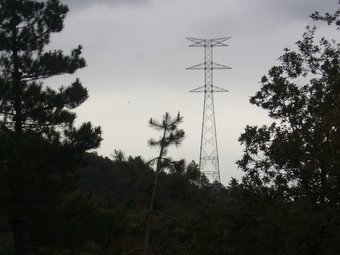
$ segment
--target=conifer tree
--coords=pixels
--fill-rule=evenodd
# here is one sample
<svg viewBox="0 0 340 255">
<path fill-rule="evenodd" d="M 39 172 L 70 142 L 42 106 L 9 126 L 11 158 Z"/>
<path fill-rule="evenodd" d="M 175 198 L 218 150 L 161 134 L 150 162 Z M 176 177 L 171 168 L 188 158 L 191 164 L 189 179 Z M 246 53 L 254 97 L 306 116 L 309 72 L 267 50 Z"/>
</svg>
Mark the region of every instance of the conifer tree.
<svg viewBox="0 0 340 255">
<path fill-rule="evenodd" d="M 150 254 L 150 239 L 153 222 L 154 207 L 156 195 L 157 188 L 159 179 L 159 175 L 165 166 L 169 165 L 169 159 L 165 158 L 167 152 L 167 148 L 172 145 L 180 145 L 184 138 L 184 132 L 182 129 L 178 129 L 178 125 L 182 122 L 183 119 L 178 112 L 178 114 L 175 118 L 171 118 L 170 114 L 166 113 L 163 117 L 163 121 L 159 122 L 151 118 L 149 121 L 149 125 L 162 133 L 158 140 L 154 139 L 149 139 L 148 143 L 150 147 L 159 147 L 159 156 L 152 160 L 156 163 L 155 178 L 154 176 L 153 187 L 150 202 L 147 220 L 146 225 L 146 230 L 144 240 L 144 255 Z"/>
<path fill-rule="evenodd" d="M 16 255 L 24 255 L 30 253 L 29 246 L 45 246 L 54 243 L 48 239 L 49 235 L 48 230 L 43 228 L 44 224 L 52 224 L 50 216 L 53 208 L 57 208 L 65 191 L 73 187 L 74 179 L 74 171 L 79 163 L 82 154 L 87 150 L 98 147 L 101 140 L 101 127 L 93 127 L 90 122 L 82 124 L 79 128 L 74 126 L 76 115 L 72 110 L 82 104 L 88 98 L 88 93 L 77 78 L 70 86 L 62 86 L 57 91 L 43 85 L 44 79 L 63 74 L 71 74 L 86 65 L 85 60 L 81 57 L 82 47 L 78 46 L 67 56 L 60 50 L 46 50 L 51 34 L 59 32 L 63 29 L 64 21 L 69 8 L 58 0 L 39 1 L 35 0 L 0 0 L 0 162 L 0 203 L 12 229 L 15 251 Z M 56 230 L 53 237 L 56 244 L 59 237 Z"/>
</svg>

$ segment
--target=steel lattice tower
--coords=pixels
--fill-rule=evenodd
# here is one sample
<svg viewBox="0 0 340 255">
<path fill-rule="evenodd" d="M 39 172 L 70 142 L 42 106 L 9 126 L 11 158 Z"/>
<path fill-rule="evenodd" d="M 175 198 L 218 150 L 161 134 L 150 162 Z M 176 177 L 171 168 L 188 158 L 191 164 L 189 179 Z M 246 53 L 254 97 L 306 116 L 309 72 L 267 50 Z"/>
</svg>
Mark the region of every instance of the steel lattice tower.
<svg viewBox="0 0 340 255">
<path fill-rule="evenodd" d="M 218 152 L 214 106 L 214 100 L 213 96 L 215 92 L 228 92 L 228 90 L 215 86 L 213 82 L 213 69 L 232 69 L 229 67 L 219 64 L 213 62 L 213 48 L 227 46 L 224 42 L 232 37 L 226 37 L 222 38 L 210 39 L 186 38 L 194 43 L 188 47 L 204 47 L 205 51 L 205 59 L 203 63 L 186 68 L 188 70 L 205 70 L 205 85 L 190 91 L 191 92 L 204 92 L 204 102 L 202 126 L 199 167 L 201 172 L 205 174 L 212 182 L 216 181 L 220 182 L 220 176 Z"/>
</svg>

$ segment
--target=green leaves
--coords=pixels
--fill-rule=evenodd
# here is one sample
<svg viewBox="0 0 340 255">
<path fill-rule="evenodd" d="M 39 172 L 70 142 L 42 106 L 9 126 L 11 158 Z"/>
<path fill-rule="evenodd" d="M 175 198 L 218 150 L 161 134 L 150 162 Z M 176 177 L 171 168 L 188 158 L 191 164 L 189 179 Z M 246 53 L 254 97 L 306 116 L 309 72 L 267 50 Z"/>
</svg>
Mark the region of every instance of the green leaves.
<svg viewBox="0 0 340 255">
<path fill-rule="evenodd" d="M 65 56 L 61 50 L 50 51 L 39 54 L 37 58 L 32 58 L 31 54 L 21 55 L 21 67 L 20 71 L 21 75 L 21 79 L 29 81 L 44 79 L 56 75 L 67 74 L 65 73 L 72 74 L 77 70 L 86 66 L 85 60 L 81 56 L 81 52 L 82 48 L 83 47 L 80 46 L 72 51 L 70 56 Z"/>
<path fill-rule="evenodd" d="M 73 147 L 74 148 L 78 151 L 85 151 L 96 148 L 98 147 L 102 139 L 101 136 L 101 128 L 99 127 L 92 127 L 92 124 L 89 122 L 85 123 L 83 123 L 78 129 L 76 128 L 72 128 L 69 130 L 65 130 L 64 133 L 66 137 L 65 145 Z"/>
<path fill-rule="evenodd" d="M 149 124 L 152 127 L 162 132 L 162 136 L 158 140 L 154 139 L 150 139 L 148 142 L 149 146 L 153 147 L 156 146 L 160 148 L 159 156 L 151 161 L 151 163 L 156 162 L 156 168 L 149 208 L 148 216 L 147 218 L 143 252 L 145 255 L 152 253 L 152 249 L 150 241 L 151 232 L 152 232 L 156 195 L 157 187 L 161 172 L 165 167 L 169 167 L 173 170 L 177 168 L 177 170 L 184 166 L 184 161 L 175 163 L 169 159 L 164 157 L 167 149 L 170 145 L 174 145 L 178 146 L 184 138 L 184 130 L 178 129 L 178 125 L 182 122 L 182 118 L 178 111 L 177 117 L 173 119 L 171 117 L 168 113 L 165 114 L 161 122 L 150 119 Z"/>
<path fill-rule="evenodd" d="M 67 6 L 60 4 L 59 0 L 51 0 L 43 2 L 22 0 L 5 0 L 1 2 L 0 20 L 2 25 L 0 33 L 0 50 L 11 51 L 15 46 L 18 51 L 42 51 L 45 45 L 49 43 L 50 34 L 54 32 L 60 32 L 63 27 L 63 21 L 68 10 Z M 16 41 L 11 40 L 13 36 L 13 29 L 15 29 L 15 33 Z"/>
<path fill-rule="evenodd" d="M 88 97 L 88 93 L 87 89 L 83 87 L 78 78 L 71 86 L 70 86 L 63 90 L 62 88 L 61 91 L 61 92 L 65 101 L 65 104 L 63 104 L 69 108 L 69 109 L 73 109 L 77 107 L 83 103 Z"/>
<path fill-rule="evenodd" d="M 149 125 L 153 128 L 155 129 L 163 132 L 163 135 L 159 140 L 151 139 L 147 142 L 150 147 L 154 147 L 156 146 L 161 148 L 161 151 L 165 152 L 164 149 L 169 146 L 172 145 L 179 146 L 183 140 L 184 138 L 185 133 L 182 129 L 178 129 L 177 127 L 183 120 L 182 116 L 181 118 L 179 111 L 178 114 L 173 120 L 170 115 L 171 114 L 166 113 L 163 117 L 163 119 L 161 122 L 155 121 L 152 117 L 149 121 Z"/>
<path fill-rule="evenodd" d="M 67 56 L 60 50 L 46 50 L 51 34 L 62 30 L 64 21 L 68 8 L 58 0 L 37 1 L 33 0 L 2 0 L 0 4 L 0 133 L 0 175 L 1 191 L 0 204 L 6 205 L 2 213 L 7 217 L 13 235 L 16 254 L 46 253 L 51 254 L 51 246 L 56 251 L 66 243 L 59 236 L 65 238 L 65 234 L 56 233 L 59 228 L 55 226 L 61 223 L 60 230 L 68 229 L 72 232 L 73 226 L 68 227 L 60 217 L 66 210 L 65 206 L 66 200 L 62 204 L 60 199 L 67 196 L 75 186 L 75 172 L 82 162 L 82 156 L 86 151 L 97 148 L 102 140 L 100 127 L 94 127 L 90 122 L 82 123 L 79 128 L 74 126 L 76 115 L 72 110 L 81 105 L 88 97 L 88 92 L 77 79 L 71 85 L 55 90 L 43 86 L 44 79 L 63 74 L 71 74 L 81 68 L 85 67 L 86 63 L 82 56 L 82 47 L 78 46 Z M 84 240 L 77 240 L 77 245 L 71 245 L 70 249 L 81 246 Z M 54 228 L 49 226 L 52 221 L 56 223 Z"/>
<path fill-rule="evenodd" d="M 323 21 L 327 22 L 328 25 L 330 25 L 334 23 L 338 28 L 340 25 L 340 10 L 338 10 L 333 14 L 326 13 L 325 15 L 320 15 L 320 13 L 316 11 L 310 16 L 313 20 L 318 21 Z"/>
<path fill-rule="evenodd" d="M 257 127 L 248 127 L 238 140 L 245 145 L 243 158 L 238 163 L 239 167 L 246 172 L 244 182 L 257 188 L 266 187 L 289 199 L 306 199 L 315 206 L 322 204 L 340 204 L 339 197 L 334 194 L 339 194 L 340 190 L 339 182 L 340 178 L 340 153 L 338 140 L 340 139 L 339 111 L 340 85 L 340 45 L 333 40 L 322 38 L 316 43 L 317 28 L 308 26 L 301 40 L 297 42 L 298 51 L 285 50 L 283 55 L 279 58 L 281 64 L 270 69 L 267 75 L 261 79 L 261 89 L 251 98 L 250 102 L 268 111 L 268 115 L 276 120 L 271 126 Z M 333 16 L 327 15 L 323 18 L 318 14 L 314 14 L 314 19 L 321 20 L 326 20 L 329 24 L 338 19 L 339 10 Z"/>
</svg>

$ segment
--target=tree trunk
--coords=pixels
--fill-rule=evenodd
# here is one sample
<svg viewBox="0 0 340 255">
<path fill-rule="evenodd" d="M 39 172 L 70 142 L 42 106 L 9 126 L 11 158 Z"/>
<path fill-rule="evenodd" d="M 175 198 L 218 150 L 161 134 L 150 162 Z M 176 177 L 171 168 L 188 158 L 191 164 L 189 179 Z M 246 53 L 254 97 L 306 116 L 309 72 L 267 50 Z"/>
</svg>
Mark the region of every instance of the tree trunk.
<svg viewBox="0 0 340 255">
<path fill-rule="evenodd" d="M 143 255 L 148 255 L 150 247 L 150 238 L 153 222 L 153 217 L 154 205 L 158 183 L 159 174 L 160 174 L 162 166 L 161 160 L 162 160 L 164 148 L 164 142 L 167 130 L 167 128 L 164 128 L 163 138 L 162 139 L 159 157 L 158 156 L 155 177 L 153 184 L 153 188 L 150 203 L 147 221 L 146 226 L 146 230 L 144 242 L 144 250 Z"/>
<path fill-rule="evenodd" d="M 20 74 L 19 69 L 18 44 L 18 40 L 17 36 L 18 32 L 17 28 L 18 22 L 16 18 L 17 15 L 16 10 L 16 1 L 13 1 L 11 7 L 12 16 L 11 19 L 11 28 L 12 36 L 11 34 L 12 46 L 12 53 L 13 71 L 11 76 L 14 89 L 14 99 L 15 119 L 14 117 L 15 125 L 15 132 L 16 138 L 19 143 L 22 137 L 22 107 L 21 103 L 22 95 L 22 87 Z M 26 255 L 26 250 L 24 236 L 24 224 L 21 213 L 15 212 L 13 213 L 17 214 L 10 219 L 10 224 L 12 228 L 14 244 L 15 252 L 16 255 Z M 13 195 L 14 199 L 12 197 L 12 203 L 17 204 L 16 194 L 14 195 L 16 192 L 12 190 Z M 17 172 L 20 167 L 18 166 L 11 170 Z M 16 186 L 12 184 L 12 189 L 16 189 Z"/>
<path fill-rule="evenodd" d="M 12 228 L 14 244 L 15 251 L 15 255 L 26 255 L 26 250 L 24 238 L 23 224 L 20 218 L 12 218 L 10 222 Z"/>
</svg>

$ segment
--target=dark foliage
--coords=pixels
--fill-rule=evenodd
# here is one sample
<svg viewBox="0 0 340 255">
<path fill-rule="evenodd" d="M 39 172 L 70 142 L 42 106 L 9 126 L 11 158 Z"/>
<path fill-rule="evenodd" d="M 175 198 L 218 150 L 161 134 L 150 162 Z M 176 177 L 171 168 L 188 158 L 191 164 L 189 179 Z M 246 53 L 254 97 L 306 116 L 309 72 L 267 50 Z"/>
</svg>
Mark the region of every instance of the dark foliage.
<svg viewBox="0 0 340 255">
<path fill-rule="evenodd" d="M 245 146 L 243 158 L 238 162 L 239 167 L 245 172 L 243 183 L 244 187 L 265 198 L 270 203 L 262 207 L 265 211 L 257 218 L 264 221 L 267 238 L 271 234 L 268 224 L 272 225 L 274 232 L 270 242 L 281 240 L 278 244 L 258 254 L 267 254 L 269 250 L 275 249 L 275 254 L 340 254 L 340 248 L 338 244 L 340 227 L 339 221 L 340 201 L 340 99 L 340 45 L 333 39 L 322 38 L 317 42 L 317 28 L 308 26 L 301 40 L 297 42 L 297 51 L 286 49 L 283 55 L 279 59 L 281 64 L 271 68 L 268 74 L 261 79 L 262 87 L 251 99 L 250 102 L 268 111 L 269 116 L 275 121 L 270 125 L 261 127 L 253 126 L 248 126 L 239 140 Z M 318 12 L 312 15 L 312 19 L 325 21 L 330 25 L 335 24 L 335 28 L 339 28 L 339 10 L 334 15 L 328 14 L 321 16 Z M 271 211 L 272 215 L 267 223 L 266 218 Z M 267 246 L 260 241 L 262 248 Z M 259 229 L 255 234 L 261 234 Z"/>
<path fill-rule="evenodd" d="M 171 119 L 167 113 L 161 123 L 150 120 L 150 124 L 164 133 L 160 140 L 150 140 L 150 144 L 161 148 L 155 172 L 141 157 L 125 157 L 121 151 L 115 151 L 114 160 L 85 152 L 100 145 L 101 131 L 87 122 L 78 127 L 74 126 L 75 115 L 73 110 L 87 100 L 88 94 L 78 79 L 69 86 L 54 90 L 43 85 L 43 80 L 54 75 L 72 73 L 86 65 L 79 46 L 66 56 L 60 51 L 45 51 L 51 33 L 61 32 L 68 8 L 57 0 L 40 1 L 26 0 L 0 0 L 0 244 L 0 254 L 9 255 L 41 254 L 70 255 L 142 254 L 143 250 L 156 255 L 204 255 L 217 254 L 240 255 L 258 254 L 265 255 L 340 255 L 340 120 L 340 48 L 336 41 L 323 38 L 315 43 L 316 29 L 309 26 L 301 41 L 297 42 L 297 51 L 286 49 L 280 60 L 280 65 L 275 66 L 262 78 L 260 91 L 251 98 L 251 103 L 265 109 L 275 121 L 269 126 L 248 126 L 239 139 L 245 147 L 243 158 L 237 163 L 245 173 L 241 183 L 233 179 L 226 188 L 218 183 L 210 184 L 194 162 L 174 161 L 164 157 L 168 146 L 180 143 L 185 133 L 176 128 L 182 117 Z M 339 28 L 339 11 L 332 14 L 313 13 L 312 18 Z M 152 213 L 150 232 L 147 249 L 143 248 L 145 244 L 145 229 Z M 157 187 L 157 195 L 150 207 L 150 200 Z"/>
<path fill-rule="evenodd" d="M 77 69 L 85 67 L 85 61 L 81 56 L 81 45 L 73 50 L 70 55 L 64 55 L 61 50 L 50 51 L 46 50 L 51 34 L 62 30 L 63 24 L 68 8 L 57 0 L 40 1 L 26 0 L 1 0 L 0 5 L 0 162 L 0 192 L 1 218 L 7 221 L 5 227 L 9 228 L 13 237 L 14 251 L 16 255 L 35 254 L 49 254 L 51 249 L 62 250 L 65 246 L 74 248 L 81 245 L 81 240 L 73 239 L 70 226 L 61 223 L 66 221 L 65 215 L 68 209 L 67 200 L 68 194 L 74 190 L 75 179 L 75 171 L 81 164 L 82 155 L 85 151 L 98 147 L 101 140 L 101 131 L 99 127 L 94 127 L 89 123 L 84 123 L 78 128 L 74 127 L 75 114 L 72 110 L 82 104 L 88 97 L 87 91 L 78 80 L 66 87 L 62 87 L 57 91 L 43 85 L 43 79 L 57 75 L 74 73 Z"/>
</svg>

